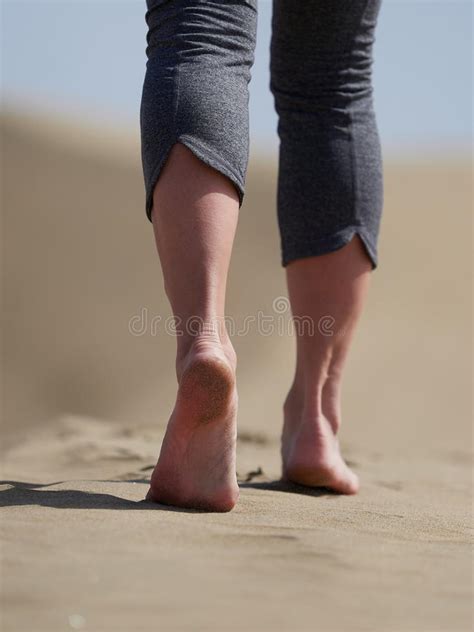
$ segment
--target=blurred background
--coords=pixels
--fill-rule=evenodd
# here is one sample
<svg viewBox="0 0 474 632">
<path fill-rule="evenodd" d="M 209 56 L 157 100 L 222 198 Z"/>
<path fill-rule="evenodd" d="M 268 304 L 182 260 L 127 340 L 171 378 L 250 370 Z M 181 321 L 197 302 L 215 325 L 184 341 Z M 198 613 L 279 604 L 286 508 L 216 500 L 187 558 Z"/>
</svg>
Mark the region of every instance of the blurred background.
<svg viewBox="0 0 474 632">
<path fill-rule="evenodd" d="M 139 138 L 139 110 L 145 67 L 145 0 L 1 0 L 1 163 L 2 385 L 1 472 L 3 630 L 262 630 L 465 631 L 472 629 L 472 373 L 471 338 L 472 258 L 472 3 L 464 0 L 383 0 L 375 49 L 375 102 L 383 148 L 385 199 L 379 246 L 379 262 L 350 355 L 343 388 L 341 441 L 345 458 L 362 478 L 361 494 L 341 498 L 319 490 L 289 489 L 280 482 L 279 440 L 283 402 L 293 374 L 294 354 L 276 219 L 278 137 L 268 78 L 272 2 L 259 0 L 258 40 L 250 92 L 251 145 L 246 187 L 228 285 L 227 313 L 238 328 L 232 338 L 238 354 L 239 403 L 237 465 L 242 498 L 231 514 L 188 512 L 142 502 L 175 395 L 174 338 L 165 323 L 170 316 L 150 224 L 146 218 Z M 258 332 L 257 320 L 271 316 L 276 329 Z"/>
<path fill-rule="evenodd" d="M 145 3 L 141 0 L 1 0 L 2 65 L 2 289 L 3 435 L 7 444 L 15 441 L 19 430 L 27 430 L 66 414 L 134 423 L 165 423 L 174 398 L 174 339 L 162 329 L 151 332 L 150 319 L 169 316 L 150 226 L 145 216 L 139 141 L 139 109 L 145 66 Z M 373 442 L 396 450 L 419 449 L 422 443 L 453 451 L 470 439 L 469 408 L 470 357 L 466 342 L 470 334 L 470 243 L 472 83 L 472 4 L 467 0 L 383 0 L 375 51 L 375 98 L 385 162 L 385 210 L 380 239 L 380 262 L 350 360 L 344 395 L 344 410 L 349 410 L 343 436 L 351 445 L 362 446 L 370 432 Z M 239 322 L 249 315 L 274 314 L 274 299 L 287 294 L 280 264 L 275 201 L 278 142 L 268 69 L 272 6 L 270 0 L 259 0 L 258 41 L 250 91 L 251 150 L 245 203 L 242 208 L 229 285 L 228 314 Z M 248 335 L 233 338 L 239 355 L 240 430 L 279 434 L 282 403 L 293 371 L 293 338 L 278 332 L 263 337 L 253 327 Z M 147 319 L 142 331 L 131 333 L 129 323 L 136 316 Z M 446 419 L 458 422 L 457 433 L 447 432 Z M 419 440 L 413 442 L 413 427 Z"/>
</svg>

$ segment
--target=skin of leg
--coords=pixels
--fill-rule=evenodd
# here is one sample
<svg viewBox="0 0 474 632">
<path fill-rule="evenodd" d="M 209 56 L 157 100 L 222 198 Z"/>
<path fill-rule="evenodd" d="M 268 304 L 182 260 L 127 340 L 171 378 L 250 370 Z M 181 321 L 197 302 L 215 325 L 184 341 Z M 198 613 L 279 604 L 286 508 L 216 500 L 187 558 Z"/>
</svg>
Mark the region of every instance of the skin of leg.
<svg viewBox="0 0 474 632">
<path fill-rule="evenodd" d="M 337 492 L 351 494 L 357 492 L 359 487 L 358 478 L 348 467 L 341 456 L 337 436 L 341 421 L 341 408 L 340 401 L 343 370 L 358 321 L 360 317 L 369 286 L 372 264 L 359 237 L 355 235 L 347 245 L 336 251 L 324 255 L 299 259 L 288 265 L 286 270 L 289 295 L 294 319 L 297 344 L 297 356 L 294 380 L 284 405 L 284 424 L 282 438 L 283 477 L 303 485 L 327 487 Z"/>
<path fill-rule="evenodd" d="M 334 4 L 318 0 L 295 3 L 285 0 L 274 0 L 271 48 L 271 86 L 279 119 L 280 152 L 278 190 L 278 212 L 283 264 L 287 266 L 287 283 L 297 331 L 297 359 L 295 376 L 284 406 L 284 424 L 282 440 L 283 476 L 295 482 L 310 486 L 324 486 L 341 493 L 356 493 L 359 481 L 342 459 L 337 438 L 341 417 L 340 399 L 343 369 L 367 290 L 371 271 L 376 264 L 377 238 L 382 207 L 382 170 L 381 155 L 372 97 L 372 48 L 381 0 L 342 0 Z M 309 332 L 304 326 L 305 318 L 312 326 Z"/>
<path fill-rule="evenodd" d="M 175 318 L 177 341 L 176 371 L 178 383 L 178 392 L 175 406 L 169 421 L 157 464 L 152 475 L 148 499 L 167 504 L 216 511 L 227 511 L 233 508 L 238 498 L 235 461 L 237 394 L 235 382 L 236 356 L 224 325 L 226 281 L 239 210 L 237 191 L 229 179 L 201 161 L 183 144 L 177 142 L 172 148 L 154 192 L 152 218 L 156 244 L 162 268 L 165 287 Z"/>
<path fill-rule="evenodd" d="M 239 209 L 243 199 L 249 150 L 248 88 L 255 51 L 257 27 L 257 2 L 253 0 L 177 0 L 173 2 L 147 0 L 147 63 L 140 113 L 143 167 L 145 180 L 147 214 L 152 220 L 167 293 L 176 319 L 177 339 L 176 369 L 178 384 L 176 404 L 169 421 L 158 461 L 152 476 L 148 499 L 173 505 L 219 511 L 231 510 L 238 498 L 235 464 L 237 393 L 235 385 L 235 354 L 223 323 L 226 280 Z"/>
</svg>

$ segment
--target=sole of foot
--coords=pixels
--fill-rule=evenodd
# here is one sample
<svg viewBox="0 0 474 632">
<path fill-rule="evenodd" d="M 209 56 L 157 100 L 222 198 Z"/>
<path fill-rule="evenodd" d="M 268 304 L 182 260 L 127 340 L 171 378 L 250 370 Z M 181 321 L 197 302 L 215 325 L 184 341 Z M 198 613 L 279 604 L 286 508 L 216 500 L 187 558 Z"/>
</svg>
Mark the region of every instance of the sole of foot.
<svg viewBox="0 0 474 632">
<path fill-rule="evenodd" d="M 152 475 L 147 499 L 159 503 L 179 507 L 219 512 L 228 512 L 235 506 L 239 495 L 235 465 L 237 396 L 234 371 L 224 353 L 219 350 L 213 351 L 207 350 L 191 354 L 181 375 L 175 407 L 169 421 L 158 461 Z"/>
</svg>

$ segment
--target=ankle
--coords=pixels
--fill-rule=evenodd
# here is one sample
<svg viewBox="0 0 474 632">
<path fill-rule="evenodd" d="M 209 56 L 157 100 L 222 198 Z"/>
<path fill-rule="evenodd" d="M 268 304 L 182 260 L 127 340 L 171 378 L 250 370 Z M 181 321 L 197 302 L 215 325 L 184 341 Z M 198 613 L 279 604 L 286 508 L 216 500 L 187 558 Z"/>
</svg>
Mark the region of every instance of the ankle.
<svg viewBox="0 0 474 632">
<path fill-rule="evenodd" d="M 285 419 L 290 420 L 298 419 L 317 428 L 320 426 L 326 426 L 328 422 L 331 427 L 333 434 L 337 435 L 341 425 L 340 389 L 339 384 L 335 385 L 330 377 L 324 381 L 312 380 L 306 380 L 294 381 L 289 390 L 283 405 L 283 410 Z"/>
<path fill-rule="evenodd" d="M 333 431 L 336 435 L 341 425 L 341 393 L 342 371 L 341 353 L 339 349 L 328 347 L 323 353 L 321 349 L 312 362 L 308 358 L 304 358 L 300 355 L 295 376 L 284 405 L 284 411 L 291 415 L 294 410 L 299 409 L 300 415 L 309 421 L 312 419 L 317 420 L 323 418 L 330 422 Z"/>
<path fill-rule="evenodd" d="M 299 382 L 295 378 L 288 392 L 283 405 L 283 411 L 286 416 L 293 416 L 297 410 L 301 409 L 304 401 L 304 390 Z"/>
<path fill-rule="evenodd" d="M 179 377 L 188 363 L 198 356 L 217 357 L 227 362 L 234 373 L 236 368 L 236 355 L 229 338 L 223 342 L 220 337 L 214 333 L 203 332 L 191 337 L 186 340 L 181 340 L 178 344 L 176 363 L 176 370 Z"/>
</svg>

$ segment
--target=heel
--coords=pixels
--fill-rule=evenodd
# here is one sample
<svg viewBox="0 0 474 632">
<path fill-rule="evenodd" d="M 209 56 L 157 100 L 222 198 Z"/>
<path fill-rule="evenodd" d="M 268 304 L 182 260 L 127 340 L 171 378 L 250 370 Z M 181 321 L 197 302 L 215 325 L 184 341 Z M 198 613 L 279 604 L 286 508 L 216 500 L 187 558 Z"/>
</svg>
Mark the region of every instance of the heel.
<svg viewBox="0 0 474 632">
<path fill-rule="evenodd" d="M 208 357 L 194 360 L 182 375 L 179 387 L 178 401 L 179 405 L 187 409 L 193 417 L 203 423 L 216 419 L 227 413 L 233 389 L 234 378 L 231 369 L 222 359 L 215 357 Z"/>
</svg>

